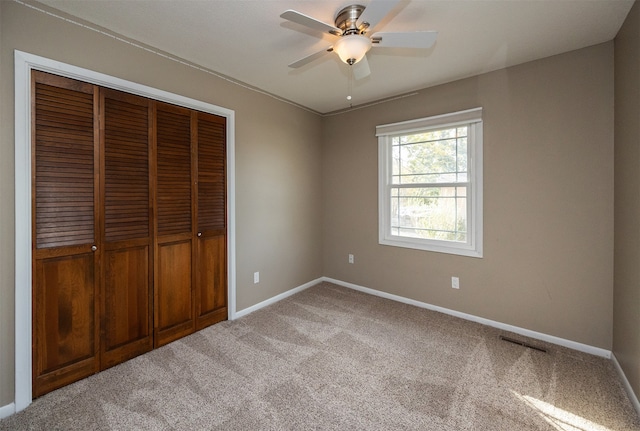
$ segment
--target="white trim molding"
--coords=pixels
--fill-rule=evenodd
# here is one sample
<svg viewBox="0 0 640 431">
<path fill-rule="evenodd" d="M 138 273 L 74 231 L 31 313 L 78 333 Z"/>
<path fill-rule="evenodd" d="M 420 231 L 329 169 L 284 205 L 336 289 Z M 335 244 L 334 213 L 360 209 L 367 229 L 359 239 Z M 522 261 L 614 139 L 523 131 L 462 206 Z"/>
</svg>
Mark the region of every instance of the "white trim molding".
<svg viewBox="0 0 640 431">
<path fill-rule="evenodd" d="M 10 404 L 0 407 L 0 420 L 4 418 L 8 417 L 12 415 L 16 412 L 15 405 L 15 403 L 10 403 Z"/>
<path fill-rule="evenodd" d="M 44 71 L 94 84 L 220 116 L 226 117 L 227 147 L 227 192 L 228 242 L 227 246 L 228 274 L 228 318 L 232 320 L 236 318 L 236 274 L 235 199 L 235 111 L 208 103 L 60 62 L 16 50 L 14 54 L 15 80 L 15 338 L 15 396 L 13 411 L 18 412 L 27 407 L 32 401 L 32 355 L 31 351 L 32 333 L 32 274 L 31 239 L 31 70 Z M 2 407 L 0 413 L 4 413 L 7 407 Z"/>
<path fill-rule="evenodd" d="M 611 351 L 546 334 L 488 319 L 442 307 L 377 290 L 323 276 L 321 280 L 376 296 L 442 313 L 463 319 L 535 339 L 590 354 L 608 359 L 610 359 L 612 354 Z"/>
<path fill-rule="evenodd" d="M 259 303 L 244 309 L 236 313 L 236 318 L 240 318 L 260 309 L 280 301 L 286 298 L 322 282 L 324 278 L 319 278 L 309 282 L 270 298 Z"/>
<path fill-rule="evenodd" d="M 456 112 L 437 115 L 429 117 L 388 124 L 376 126 L 376 136 L 391 135 L 401 133 L 410 133 L 436 127 L 441 128 L 449 127 L 455 125 L 467 123 L 474 123 L 482 121 L 482 108 L 479 107 Z"/>
<path fill-rule="evenodd" d="M 638 414 L 640 415 L 640 402 L 625 374 L 614 353 L 612 353 L 611 358 L 613 362 L 615 368 L 622 382 L 624 388 L 633 406 Z"/>
</svg>

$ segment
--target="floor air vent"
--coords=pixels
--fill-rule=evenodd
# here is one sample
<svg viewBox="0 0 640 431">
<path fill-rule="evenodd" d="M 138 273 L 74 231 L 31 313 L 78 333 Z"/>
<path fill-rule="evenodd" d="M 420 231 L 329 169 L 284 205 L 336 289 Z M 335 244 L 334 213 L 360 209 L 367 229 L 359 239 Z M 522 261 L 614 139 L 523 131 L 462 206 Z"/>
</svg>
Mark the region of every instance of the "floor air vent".
<svg viewBox="0 0 640 431">
<path fill-rule="evenodd" d="M 503 336 L 498 337 L 504 341 L 519 345 L 538 351 L 542 352 L 547 353 L 547 350 L 543 348 L 536 346 L 530 344 L 526 342 Z"/>
</svg>

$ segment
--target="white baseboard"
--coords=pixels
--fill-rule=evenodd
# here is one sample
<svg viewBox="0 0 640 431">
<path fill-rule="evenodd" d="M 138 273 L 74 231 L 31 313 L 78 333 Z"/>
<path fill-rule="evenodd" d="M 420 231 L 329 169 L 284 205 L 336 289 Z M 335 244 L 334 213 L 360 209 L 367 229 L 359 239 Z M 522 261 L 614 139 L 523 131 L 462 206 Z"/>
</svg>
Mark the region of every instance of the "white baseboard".
<svg viewBox="0 0 640 431">
<path fill-rule="evenodd" d="M 366 293 L 399 302 L 439 312 L 478 323 L 546 342 L 609 359 L 611 358 L 611 351 L 565 339 L 542 333 L 495 321 L 465 313 L 430 304 L 388 293 L 346 282 L 322 276 L 321 280 Z"/>
<path fill-rule="evenodd" d="M 231 319 L 232 320 L 242 317 L 260 309 L 284 299 L 294 294 L 304 290 L 323 281 L 323 278 L 319 278 L 292 289 L 275 296 L 259 303 L 239 311 L 237 311 Z"/>
<path fill-rule="evenodd" d="M 631 402 L 635 409 L 640 416 L 640 403 L 633 389 L 624 372 L 615 355 L 612 352 L 611 358 L 613 362 L 615 368 L 618 374 L 621 379 L 626 392 Z"/>
<path fill-rule="evenodd" d="M 14 414 L 16 411 L 15 407 L 15 403 L 10 403 L 10 404 L 0 407 L 0 419 L 2 419 L 10 416 Z"/>
</svg>

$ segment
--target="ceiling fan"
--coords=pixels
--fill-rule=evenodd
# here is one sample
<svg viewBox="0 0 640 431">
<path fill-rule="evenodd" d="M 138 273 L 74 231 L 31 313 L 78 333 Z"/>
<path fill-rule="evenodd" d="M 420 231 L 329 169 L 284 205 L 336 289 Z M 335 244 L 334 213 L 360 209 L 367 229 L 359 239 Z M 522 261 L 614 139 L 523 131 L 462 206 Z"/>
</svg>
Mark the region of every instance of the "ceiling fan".
<svg viewBox="0 0 640 431">
<path fill-rule="evenodd" d="M 370 75 L 370 70 L 366 54 L 372 47 L 389 48 L 429 48 L 435 43 L 437 36 L 437 31 L 389 32 L 379 32 L 369 35 L 374 28 L 401 0 L 371 0 L 367 7 L 356 4 L 347 6 L 338 11 L 335 17 L 335 26 L 293 10 L 287 10 L 279 16 L 287 20 L 330 35 L 338 38 L 333 45 L 289 64 L 290 68 L 299 68 L 331 52 L 336 52 L 342 61 L 353 67 L 354 79 L 360 79 Z"/>
</svg>

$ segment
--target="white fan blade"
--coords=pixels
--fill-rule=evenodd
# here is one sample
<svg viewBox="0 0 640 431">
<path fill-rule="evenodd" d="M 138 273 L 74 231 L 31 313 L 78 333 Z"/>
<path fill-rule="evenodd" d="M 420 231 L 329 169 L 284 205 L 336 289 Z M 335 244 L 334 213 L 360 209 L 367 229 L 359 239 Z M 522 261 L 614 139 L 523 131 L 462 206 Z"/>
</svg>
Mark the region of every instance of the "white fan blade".
<svg viewBox="0 0 640 431">
<path fill-rule="evenodd" d="M 363 24 L 367 24 L 368 31 L 372 30 L 401 0 L 372 0 L 364 10 L 356 22 L 356 26 L 360 29 Z"/>
<path fill-rule="evenodd" d="M 362 79 L 370 75 L 371 72 L 367 58 L 366 54 L 360 61 L 356 63 L 352 66 L 353 75 L 356 80 Z"/>
<path fill-rule="evenodd" d="M 438 33 L 435 31 L 418 31 L 414 32 L 380 32 L 376 33 L 371 36 L 373 47 L 411 48 L 430 48 L 436 41 Z"/>
<path fill-rule="evenodd" d="M 298 68 L 303 66 L 323 56 L 328 53 L 333 51 L 333 47 L 332 46 L 312 54 L 301 59 L 293 63 L 289 64 L 289 68 Z"/>
<path fill-rule="evenodd" d="M 323 32 L 327 32 L 334 35 L 341 35 L 342 31 L 338 28 L 334 26 L 318 20 L 314 18 L 301 13 L 294 10 L 287 10 L 280 15 L 281 18 L 285 19 L 298 24 L 303 25 L 312 29 L 317 30 Z"/>
</svg>

